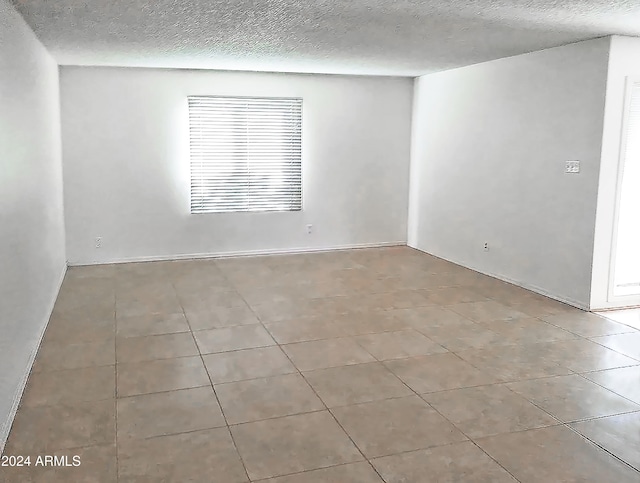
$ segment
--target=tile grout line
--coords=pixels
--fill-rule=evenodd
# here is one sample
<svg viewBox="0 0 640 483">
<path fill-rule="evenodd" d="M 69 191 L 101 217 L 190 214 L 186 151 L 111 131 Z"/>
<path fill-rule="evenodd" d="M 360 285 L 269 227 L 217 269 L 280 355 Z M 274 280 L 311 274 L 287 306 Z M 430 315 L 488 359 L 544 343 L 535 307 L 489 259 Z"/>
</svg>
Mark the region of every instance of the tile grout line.
<svg viewBox="0 0 640 483">
<path fill-rule="evenodd" d="M 259 421 L 270 420 L 271 419 L 276 419 L 293 415 L 306 414 L 314 412 L 324 411 L 322 410 L 318 410 L 320 411 L 310 411 L 299 413 L 292 414 L 290 415 L 280 416 L 269 418 L 260 419 Z M 231 425 L 227 425 L 230 427 L 231 426 L 236 426 L 240 424 L 247 424 L 249 423 L 258 421 L 258 420 L 254 421 L 249 421 L 241 423 Z M 507 383 L 501 382 L 498 383 L 481 385 L 479 386 L 496 385 L 504 385 Z M 554 377 L 562 377 L 560 376 L 545 376 L 543 377 L 537 378 L 535 379 L 540 379 Z M 411 359 L 415 357 L 420 357 L 418 356 L 411 356 L 406 358 L 400 359 L 393 359 L 396 360 Z M 205 429 L 199 429 L 197 430 L 191 431 L 179 433 L 174 433 L 177 434 L 181 434 L 191 432 L 199 431 Z M 397 399 L 401 397 L 395 397 L 393 398 L 385 398 L 385 400 L 392 399 Z M 380 362 L 381 363 L 386 362 L 384 361 L 383 361 L 376 359 L 376 362 Z M 237 382 L 241 382 L 239 381 L 230 381 L 227 383 Z M 293 365 L 293 366 L 297 368 L 293 363 L 294 362 L 289 359 Z M 561 424 L 565 425 L 570 423 L 562 423 L 561 421 Z M 259 378 L 255 378 L 254 379 L 250 379 L 250 380 L 261 379 Z M 173 390 L 169 391 L 162 391 L 165 392 L 172 392 Z M 415 394 L 417 394 L 418 396 L 422 396 L 416 392 Z M 241 349 L 244 350 L 251 350 L 251 348 L 249 349 Z M 533 429 L 540 429 L 538 428 L 530 428 Z M 456 354 L 453 355 L 455 355 L 458 357 L 460 357 Z M 369 365 L 372 362 L 368 362 Z M 472 386 L 475 387 L 480 387 L 478 386 Z M 434 391 L 437 392 L 442 392 L 440 391 Z M 306 470 L 309 471 L 314 471 L 312 470 Z M 472 438 L 468 438 L 472 441 L 474 441 L 470 439 Z M 416 450 L 411 450 L 414 451 L 418 451 Z M 364 363 L 362 364 L 366 364 L 368 363 Z M 321 370 L 323 369 L 319 369 L 317 370 Z M 311 372 L 313 371 L 309 371 L 307 372 Z M 226 383 L 222 383 L 220 384 L 224 384 Z M 327 410 L 328 408 L 330 412 L 330 410 L 328 407 Z M 278 346 L 280 346 L 279 343 Z M 274 346 L 269 346 L 272 347 Z M 359 365 L 361 364 L 356 364 Z M 321 398 L 320 400 L 322 401 Z M 633 412 L 635 411 L 630 411 Z M 163 435 L 158 435 L 161 436 Z M 333 465 L 336 466 L 338 465 Z M 299 372 L 301 372 L 300 370 Z M 274 377 L 276 377 L 275 375 Z M 404 397 L 406 397 L 405 395 Z M 542 409 L 541 407 L 540 409 Z M 572 422 L 574 422 L 573 420 Z M 287 356 L 288 358 L 288 355 Z M 213 383 L 212 384 L 213 386 Z"/>
<path fill-rule="evenodd" d="M 355 447 L 362 457 L 371 467 L 376 474 L 384 481 L 384 480 L 375 467 L 371 463 L 367 457 L 366 457 L 361 449 L 356 443 L 331 411 L 324 401 L 319 395 L 303 374 L 287 353 L 275 339 L 264 325 L 261 318 L 254 312 L 252 307 L 247 304 L 265 330 L 267 331 L 274 340 L 280 350 L 285 356 L 296 370 L 299 376 L 304 380 L 306 384 L 311 390 L 315 396 L 325 408 L 322 412 L 326 410 L 350 441 L 353 446 Z M 241 293 L 240 295 L 246 303 L 244 297 Z M 304 472 L 313 471 L 313 469 L 309 470 L 305 470 Z M 281 476 L 280 474 L 275 476 Z"/>
<path fill-rule="evenodd" d="M 610 350 L 619 354 L 625 357 L 635 361 L 639 364 L 640 364 L 640 359 L 636 357 L 632 356 L 630 356 L 618 350 L 604 345 L 597 341 L 593 340 L 594 338 L 603 337 L 601 336 L 596 336 L 598 337 L 589 338 L 585 338 L 585 340 L 589 341 L 598 345 L 606 349 Z M 635 334 L 632 332 L 627 332 L 629 333 L 619 334 L 612 334 L 615 335 L 622 335 Z M 602 336 L 605 337 L 609 337 L 607 336 Z"/>
<path fill-rule="evenodd" d="M 187 321 L 188 326 L 189 324 L 191 336 L 195 343 L 201 360 L 204 365 L 205 369 L 207 372 L 208 378 L 209 380 L 209 384 L 212 388 L 216 397 L 219 406 L 225 420 L 226 425 L 230 433 L 230 427 L 227 420 L 219 400 L 215 391 L 215 384 L 213 384 L 213 382 L 206 366 L 206 364 L 204 364 L 203 354 L 201 352 L 199 347 L 196 342 L 194 333 L 188 319 L 186 319 L 186 315 L 184 307 L 181 301 L 179 301 L 180 305 L 181 305 L 182 313 Z M 571 430 L 578 434 L 584 439 L 591 442 L 592 443 L 596 446 L 600 448 L 614 456 L 618 460 L 622 461 L 621 459 L 614 454 L 610 452 L 591 440 L 583 435 L 580 434 L 577 430 L 573 429 L 570 425 L 575 423 L 575 421 L 573 421 L 569 423 L 562 423 L 562 425 L 569 427 Z M 297 369 L 299 374 L 300 374 L 307 383 L 310 387 L 310 385 L 302 373 L 288 356 L 285 351 L 285 355 L 290 359 L 288 360 L 292 363 L 293 367 Z M 117 392 L 116 393 L 115 401 L 116 405 L 116 446 L 118 446 L 117 429 L 117 403 L 118 397 Z M 587 379 L 582 373 L 575 372 L 577 371 L 570 370 L 570 373 L 579 375 L 585 379 L 589 380 L 591 382 L 593 382 L 598 385 L 600 385 L 591 380 Z M 605 416 L 594 418 L 582 420 L 579 421 L 589 421 L 593 419 L 600 419 L 613 416 L 615 415 L 607 415 L 609 416 Z M 258 321 L 262 326 L 271 336 L 273 339 L 273 337 L 269 332 L 260 318 L 258 318 Z M 597 344 L 598 344 L 598 342 L 592 341 L 588 338 L 577 334 L 579 340 L 580 339 L 588 340 Z M 276 346 L 278 347 L 284 352 L 282 349 L 282 346 L 287 344 L 281 344 L 276 341 L 274 341 Z M 540 317 L 530 316 L 532 317 L 540 320 L 552 326 L 555 324 L 551 324 L 543 319 L 540 319 Z M 115 364 L 116 378 L 116 391 L 117 391 L 117 364 L 118 366 L 117 359 Z M 551 375 L 553 376 L 544 376 L 537 378 L 533 378 L 536 379 L 540 379 L 550 377 L 558 377 L 560 376 L 555 376 Z M 312 386 L 311 388 L 314 392 L 320 401 L 324 404 L 324 401 L 320 398 L 319 397 L 313 388 Z M 487 297 L 491 300 L 504 304 L 504 302 L 502 302 L 498 299 L 492 299 L 491 297 Z M 244 301 L 244 298 L 236 286 L 235 290 L 243 299 Z M 116 450 L 116 463 L 118 464 L 118 468 L 119 468 L 118 457 L 118 453 Z M 220 270 L 220 268 L 216 266 L 216 269 L 222 273 L 222 275 L 226 277 L 222 270 Z M 452 351 L 449 351 L 452 353 L 456 356 L 462 360 L 464 360 L 457 354 Z M 383 363 L 384 366 L 384 361 L 381 361 L 381 360 L 374 357 L 379 363 Z M 118 345 L 117 344 L 117 337 L 114 337 L 114 344 Z M 499 382 L 501 383 L 494 383 L 496 384 L 500 384 L 505 385 L 508 383 L 504 382 Z M 329 411 L 328 412 L 333 415 L 330 410 L 325 404 L 325 408 Z M 419 357 L 417 356 L 411 356 L 403 359 L 410 359 L 414 357 Z M 389 371 L 391 372 L 399 379 L 404 383 L 393 371 Z M 174 292 L 176 292 L 176 288 L 174 284 L 172 283 L 173 288 Z M 163 391 L 164 392 L 170 392 L 178 390 L 182 390 L 180 389 L 175 389 L 177 390 Z M 540 407 L 531 401 L 528 402 L 532 403 L 535 407 Z M 636 412 L 634 411 L 630 411 L 632 412 L 622 413 L 619 414 L 627 414 Z M 636 364 L 632 364 L 634 365 L 626 366 L 627 367 L 632 367 L 638 365 Z M 420 394 L 417 394 L 417 392 L 413 391 L 415 394 L 422 398 Z M 558 326 L 554 326 L 560 329 L 567 330 L 563 328 Z M 115 316 L 117 316 L 117 310 L 116 308 L 114 315 Z M 242 350 L 249 350 L 253 348 L 247 348 L 245 349 L 239 349 Z M 247 304 L 247 305 L 253 312 L 253 308 Z M 330 297 L 319 297 L 320 299 L 325 298 L 332 298 Z M 365 456 L 365 460 L 369 462 L 370 465 L 371 463 Z M 465 360 L 465 361 L 473 367 L 475 367 L 470 363 Z M 604 388 L 616 394 L 615 392 L 608 389 L 608 388 Z M 235 284 L 236 283 L 231 282 L 232 286 L 235 286 Z M 610 350 L 614 349 L 604 346 L 605 347 Z M 597 372 L 601 370 L 597 370 L 595 371 L 589 371 L 592 372 Z M 428 402 L 427 404 L 435 410 Z M 85 447 L 96 446 L 94 445 L 90 445 L 89 446 L 85 446 Z M 392 309 L 381 309 L 384 310 L 394 310 Z M 114 346 L 114 350 L 117 350 L 117 347 Z M 469 440 L 475 443 L 470 437 Z M 185 390 L 191 388 L 181 388 Z M 546 412 L 548 412 L 541 408 L 538 408 Z M 192 356 L 183 356 L 186 357 L 194 357 Z M 441 305 L 435 304 L 437 305 L 435 306 L 443 306 Z M 517 343 L 513 345 L 521 345 Z M 367 352 L 366 348 L 362 348 Z M 240 458 L 242 462 L 242 458 L 240 454 Z M 633 466 L 627 464 L 627 465 L 632 467 L 633 469 Z M 347 432 L 347 435 L 350 439 L 350 437 Z M 231 435 L 232 439 L 233 441 L 233 435 Z M 382 333 L 380 332 L 373 332 L 376 333 Z M 354 337 L 352 336 L 345 336 L 348 337 Z M 208 386 L 201 386 L 204 387 L 210 387 Z M 514 391 L 509 388 L 513 393 Z M 117 317 L 116 319 L 116 325 L 117 323 Z M 568 332 L 572 333 L 571 331 L 566 331 Z M 622 354 L 628 357 L 626 354 Z M 482 371 L 481 369 L 477 368 L 477 369 Z M 246 465 L 245 467 L 245 473 L 246 471 Z M 510 382 L 515 382 L 513 381 L 507 381 Z M 537 428 L 531 428 L 533 429 L 531 430 L 535 429 Z M 235 440 L 234 442 L 234 447 L 235 445 Z M 119 474 L 119 469 L 118 471 L 118 476 Z M 606 369 L 601 369 L 604 370 L 608 370 Z M 115 304 L 116 300 L 114 300 Z M 365 335 L 367 334 L 363 334 L 361 335 Z M 327 339 L 331 339 L 333 338 L 329 338 Z M 640 359 L 638 362 L 640 363 Z M 133 395 L 131 396 L 135 396 L 137 395 Z M 285 417 L 287 416 L 283 416 L 281 417 Z M 444 418 L 448 420 L 446 417 Z M 344 432 L 344 428 L 342 428 L 343 430 Z M 236 450 L 237 452 L 237 448 L 236 446 Z M 363 456 L 364 458 L 364 454 L 362 454 Z M 339 465 L 335 465 L 333 466 L 337 466 Z M 312 471 L 314 470 L 310 470 L 308 471 Z M 527 400 L 526 398 L 523 399 Z M 445 416 L 440 415 L 443 417 Z M 245 302 L 246 304 L 246 299 Z M 326 339 L 321 339 L 324 340 Z M 615 353 L 616 351 L 614 350 Z M 518 381 L 520 380 L 519 378 Z M 600 386 L 603 387 L 605 386 Z M 524 396 L 519 396 L 522 397 Z M 623 397 L 625 396 L 620 396 Z M 556 419 L 558 418 L 553 418 Z M 356 447 L 357 449 L 357 444 Z M 417 450 L 412 450 L 415 451 Z M 244 461 L 243 464 L 244 466 Z M 344 463 L 347 464 L 349 463 Z M 248 472 L 247 475 L 248 477 Z"/>
<path fill-rule="evenodd" d="M 638 411 L 640 411 L 640 403 L 629 398 L 621 394 L 616 391 L 605 386 L 596 381 L 591 380 L 584 375 L 586 373 L 577 373 L 575 374 L 581 377 L 587 381 L 596 385 L 602 388 L 607 391 L 612 393 L 638 406 Z M 610 370 L 623 369 L 627 367 L 620 368 L 606 369 L 603 371 Z M 629 367 L 637 367 L 635 366 L 626 366 Z M 637 412 L 635 411 L 628 411 L 631 412 Z M 593 372 L 599 372 L 598 370 Z M 618 414 L 623 414 L 622 412 Z M 609 415 L 612 416 L 614 415 Z"/>
<path fill-rule="evenodd" d="M 640 408 L 636 410 L 618 412 L 599 416 L 595 416 L 583 418 L 574 419 L 569 421 L 562 421 L 562 424 L 569 426 L 575 424 L 583 423 L 587 423 L 600 420 L 614 417 L 630 415 L 640 413 Z"/>
<path fill-rule="evenodd" d="M 552 323 L 544 319 L 543 317 L 551 317 L 564 315 L 573 311 L 569 309 L 562 309 L 564 310 L 543 315 L 531 315 L 530 317 L 535 318 L 566 331 L 574 334 L 581 338 L 590 340 L 590 338 L 572 331 L 566 328 Z M 625 326 L 631 329 L 631 330 L 624 332 L 613 334 L 606 334 L 598 336 L 592 336 L 597 337 L 612 335 L 619 335 L 640 332 L 640 329 L 634 327 L 627 324 L 610 319 L 595 312 L 581 309 L 577 309 L 585 313 L 592 314 L 601 318 L 606 321 Z M 511 306 L 493 297 L 487 297 L 490 299 L 498 303 L 511 307 Z M 577 308 L 569 305 L 569 304 L 551 299 L 558 303 L 566 305 L 573 309 Z M 550 298 L 539 294 L 537 294 L 546 298 Z M 513 307 L 516 311 L 517 311 L 517 307 Z"/>
<path fill-rule="evenodd" d="M 600 444 L 579 432 L 576 428 L 574 428 L 569 424 L 564 425 L 570 430 L 581 437 L 585 441 L 613 457 L 614 459 L 635 471 L 640 474 L 640 467 L 637 468 L 632 465 L 617 455 Z"/>
<path fill-rule="evenodd" d="M 581 433 L 571 426 L 577 422 L 586 422 L 599 419 L 626 414 L 633 414 L 640 411 L 640 405 L 638 411 L 632 411 L 603 416 L 582 419 L 565 422 L 540 406 L 536 403 L 521 395 L 512 390 L 508 385 L 509 383 L 500 383 L 513 393 L 536 407 L 547 414 L 552 418 L 556 420 L 559 424 L 534 428 L 528 428 L 522 431 L 515 431 L 501 434 L 508 434 L 520 432 L 536 430 L 553 427 L 565 427 L 578 434 L 584 439 L 592 443 L 596 446 L 615 457 L 617 460 L 621 461 L 626 465 L 639 472 L 640 472 L 640 469 L 637 469 L 616 455 Z M 534 380 L 547 379 L 559 377 L 567 377 L 567 375 L 554 375 L 534 379 Z M 477 446 L 493 459 L 489 454 L 480 447 L 477 444 L 473 439 L 469 438 Z M 582 376 L 579 373 L 568 374 L 570 375 L 575 375 Z M 512 381 L 517 383 L 523 381 Z"/>
<path fill-rule="evenodd" d="M 299 472 L 288 473 L 271 477 L 262 478 L 251 480 L 250 479 L 250 483 L 262 483 L 267 482 L 273 479 L 285 478 L 287 477 L 301 475 L 312 472 L 317 471 L 325 470 L 338 467 L 342 467 L 350 465 L 368 463 L 368 461 L 364 461 L 360 461 L 341 463 L 330 466 L 301 471 Z"/>
<path fill-rule="evenodd" d="M 483 449 L 477 445 L 477 443 L 448 418 L 427 401 L 419 394 L 392 371 L 387 368 L 396 378 L 416 396 L 441 417 L 450 424 L 465 437 L 477 447 L 497 464 L 506 472 L 513 477 L 516 481 L 520 481 L 500 463 Z M 419 451 L 419 449 L 413 451 Z"/>
<path fill-rule="evenodd" d="M 198 344 L 192 330 L 190 330 L 190 333 L 194 343 L 198 351 L 200 360 L 206 373 L 213 393 L 225 423 L 226 429 L 243 469 L 248 481 L 251 481 L 245 462 L 238 448 L 222 405 L 216 391 L 208 369 Z M 189 319 L 187 318 L 185 309 L 182 301 L 178 298 L 180 305 L 183 311 L 183 315 L 189 326 L 192 329 Z M 172 286 L 177 293 L 175 286 L 172 280 Z M 219 269 L 216 264 L 216 268 L 219 272 Z"/>
<path fill-rule="evenodd" d="M 368 351 L 363 346 L 362 348 L 369 354 L 390 373 L 406 387 L 423 401 L 427 406 L 431 408 L 442 417 L 456 428 L 462 434 L 477 447 L 503 469 L 517 481 L 520 481 L 498 462 L 481 448 L 470 438 L 461 430 L 447 418 L 438 411 L 426 401 L 410 387 L 398 376 L 385 366 L 384 363 Z M 293 365 L 298 370 L 300 374 L 311 388 L 319 399 L 326 407 L 328 411 L 332 416 L 336 422 L 351 441 L 360 452 L 365 459 L 382 480 L 385 481 L 381 474 L 378 471 L 372 463 L 370 459 L 366 457 L 362 451 L 359 447 L 353 440 L 349 434 L 339 422 L 329 407 L 327 407 L 325 403 L 315 391 L 315 389 L 311 386 L 302 373 L 293 362 L 289 357 L 287 353 L 280 347 L 280 343 L 278 345 L 284 354 L 288 357 L 290 361 Z M 449 351 L 439 344 L 438 344 L 446 350 Z M 392 399 L 400 399 L 400 397 Z M 420 449 L 416 450 L 411 451 L 419 451 Z M 390 397 L 385 400 L 391 399 Z M 258 316 L 258 319 L 262 322 Z M 412 397 L 410 396 L 404 396 L 407 397 Z"/>
<path fill-rule="evenodd" d="M 298 372 L 304 379 L 306 382 L 306 379 L 302 373 L 293 362 L 289 357 L 287 353 L 283 351 L 292 364 L 298 371 Z M 264 329 L 268 331 L 264 325 L 260 317 L 257 316 L 257 313 L 256 316 L 261 326 L 262 325 Z M 378 363 L 382 363 L 385 361 L 379 359 L 372 354 L 371 355 Z M 324 406 L 324 401 L 320 398 L 319 397 L 313 388 L 308 384 L 308 380 L 307 383 L 311 388 L 314 392 L 318 398 L 323 404 Z M 276 341 L 274 341 L 278 347 L 282 350 L 282 345 L 288 345 L 286 344 L 281 344 Z M 337 337 L 338 338 L 343 338 L 356 337 L 357 335 L 353 336 L 349 336 Z M 388 371 L 393 373 L 395 377 L 399 379 L 404 385 L 404 381 L 403 381 L 391 371 Z M 495 383 L 495 385 L 504 385 L 507 383 L 502 382 L 500 383 Z M 367 349 L 363 347 L 358 343 L 358 345 L 362 347 L 367 353 L 370 353 Z M 409 359 L 418 356 L 410 356 L 402 359 Z M 333 414 L 329 408 L 325 406 L 326 408 L 333 417 Z M 465 437 L 469 437 L 463 432 L 456 426 L 457 429 L 463 434 L 465 434 Z M 247 307 L 248 305 L 249 309 L 253 311 L 253 309 L 247 302 Z M 477 447 L 477 445 L 473 439 L 469 438 L 470 442 L 471 440 Z M 240 349 L 237 351 L 242 350 L 249 350 L 254 348 L 247 348 L 245 349 Z M 409 389 L 413 392 L 420 397 L 422 397 L 410 388 Z M 349 438 L 351 439 L 347 432 L 342 428 Z M 249 421 L 251 422 L 241 423 L 242 424 L 247 424 L 255 421 Z M 362 454 L 369 463 L 370 464 L 372 463 Z M 244 297 L 239 293 L 241 292 L 236 292 L 241 296 L 244 300 Z M 320 340 L 325 340 L 332 339 L 334 338 L 330 338 L 326 339 L 322 339 Z M 557 420 L 558 419 L 551 415 L 549 415 L 553 418 Z M 270 419 L 278 419 L 276 418 L 266 418 L 267 420 Z M 454 353 L 459 359 L 460 357 L 459 355 Z M 284 416 L 280 416 L 283 417 L 292 416 L 290 415 L 286 415 Z M 296 413 L 299 414 L 304 414 L 309 413 L 307 412 L 305 413 Z M 212 380 L 211 382 L 212 386 L 214 386 Z M 542 408 L 538 408 L 541 409 L 546 413 L 548 412 L 544 411 Z M 386 398 L 389 399 L 396 399 L 394 398 Z M 441 346 L 442 348 L 441 344 L 435 343 Z M 368 335 L 366 334 L 359 334 L 362 335 Z M 538 428 L 531 428 L 534 429 L 540 429 Z M 525 398 L 523 398 L 523 399 L 529 401 Z M 448 420 L 445 416 L 445 418 L 448 422 Z M 355 446 L 355 441 L 354 443 L 352 439 L 352 441 L 354 444 Z M 478 323 L 474 321 L 473 321 L 471 322 Z M 232 352 L 230 351 L 224 351 L 227 352 Z M 391 332 L 395 331 L 394 329 L 393 331 L 389 331 Z M 518 345 L 517 343 L 513 345 Z M 519 397 L 523 397 L 519 395 L 518 395 Z M 534 404 L 537 408 L 538 406 Z M 431 405 L 428 406 L 432 407 L 435 410 Z M 376 471 L 377 474 L 377 470 L 373 469 Z M 307 470 L 310 471 L 314 471 L 312 470 Z M 306 342 L 308 341 L 304 341 L 302 342 Z M 257 378 L 255 379 L 259 379 L 261 378 Z M 515 394 L 517 395 L 517 393 L 513 393 Z M 530 402 L 533 404 L 530 400 L 529 402 Z M 337 420 L 335 421 L 339 424 L 337 421 Z M 482 448 L 480 448 L 483 452 Z M 453 354 L 453 351 L 449 351 L 452 352 Z M 425 399 L 420 398 L 423 400 Z M 220 407 L 222 408 L 221 404 Z M 443 415 L 440 416 L 444 417 Z M 439 411 L 438 414 L 440 414 Z M 356 446 L 359 449 L 357 445 Z M 501 467 L 503 466 L 501 465 L 500 465 Z M 246 299 L 245 302 L 246 304 Z M 185 316 L 186 318 L 186 313 Z M 382 332 L 377 332 L 380 333 Z M 193 337 L 193 332 L 192 335 Z M 577 336 L 580 337 L 582 336 Z M 433 339 L 428 339 L 431 340 Z M 480 370 L 482 369 L 477 369 Z M 334 418 L 335 420 L 335 415 Z M 264 420 L 266 419 L 261 419 Z M 560 423 L 563 424 L 565 423 Z M 340 426 L 342 427 L 341 424 Z M 360 449 L 359 451 L 361 452 Z M 393 310 L 392 308 L 391 310 Z M 553 325 L 552 323 L 551 325 Z M 463 358 L 462 360 L 464 360 Z M 551 377 L 553 377 L 552 375 Z M 493 383 L 492 385 L 494 385 Z M 492 457 L 491 459 L 493 459 Z M 357 344 L 357 341 L 356 342 Z M 203 362 L 204 364 L 204 361 Z M 437 410 L 436 411 L 437 413 Z M 226 421 L 226 418 L 225 419 Z M 506 472 L 506 469 L 505 470 Z"/>
</svg>

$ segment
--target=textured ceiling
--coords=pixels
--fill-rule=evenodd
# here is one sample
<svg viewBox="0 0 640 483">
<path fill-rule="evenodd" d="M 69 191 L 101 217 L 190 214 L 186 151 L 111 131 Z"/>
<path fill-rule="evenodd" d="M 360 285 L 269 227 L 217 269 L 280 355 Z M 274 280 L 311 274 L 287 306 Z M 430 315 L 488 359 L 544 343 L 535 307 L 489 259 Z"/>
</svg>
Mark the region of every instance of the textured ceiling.
<svg viewBox="0 0 640 483">
<path fill-rule="evenodd" d="M 611 34 L 640 35 L 640 0 L 273 0 L 13 0 L 17 8 L 60 64 L 167 67 L 300 72 L 400 75 L 413 76 Z"/>
</svg>

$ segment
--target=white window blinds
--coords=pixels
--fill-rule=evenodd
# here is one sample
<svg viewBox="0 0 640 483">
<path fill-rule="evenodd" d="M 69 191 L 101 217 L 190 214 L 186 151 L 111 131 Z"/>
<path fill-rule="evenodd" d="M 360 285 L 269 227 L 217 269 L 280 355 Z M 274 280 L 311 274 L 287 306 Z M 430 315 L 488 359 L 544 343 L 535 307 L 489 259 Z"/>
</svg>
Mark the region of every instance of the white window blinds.
<svg viewBox="0 0 640 483">
<path fill-rule="evenodd" d="M 290 98 L 259 98 L 192 96 L 188 98 L 189 114 L 191 181 L 191 213 L 241 212 L 264 211 L 301 211 L 302 200 L 301 185 L 301 130 L 302 100 Z"/>
</svg>

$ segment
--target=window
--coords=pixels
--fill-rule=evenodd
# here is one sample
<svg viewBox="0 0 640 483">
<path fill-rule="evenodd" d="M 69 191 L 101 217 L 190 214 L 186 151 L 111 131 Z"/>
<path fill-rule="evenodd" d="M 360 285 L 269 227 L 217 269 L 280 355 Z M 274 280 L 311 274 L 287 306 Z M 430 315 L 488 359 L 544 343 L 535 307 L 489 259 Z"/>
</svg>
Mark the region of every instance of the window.
<svg viewBox="0 0 640 483">
<path fill-rule="evenodd" d="M 193 96 L 188 98 L 189 114 L 191 184 L 191 213 L 247 212 L 266 211 L 301 211 L 301 126 L 302 100 L 286 98 L 256 98 Z"/>
</svg>

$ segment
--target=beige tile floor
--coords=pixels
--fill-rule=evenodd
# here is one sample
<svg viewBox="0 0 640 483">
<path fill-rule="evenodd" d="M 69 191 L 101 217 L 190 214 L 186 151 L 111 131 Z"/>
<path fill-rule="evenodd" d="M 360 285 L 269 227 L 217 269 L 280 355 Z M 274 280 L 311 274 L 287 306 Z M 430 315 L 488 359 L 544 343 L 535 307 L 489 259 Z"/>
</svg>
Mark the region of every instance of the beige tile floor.
<svg viewBox="0 0 640 483">
<path fill-rule="evenodd" d="M 81 456 L 80 468 L 0 468 L 1 482 L 218 482 L 269 481 L 274 483 L 473 482 L 640 482 L 640 326 L 632 316 L 615 314 L 619 321 L 587 313 L 405 247 L 284 256 L 146 263 L 69 269 L 8 441 L 4 455 Z"/>
</svg>

